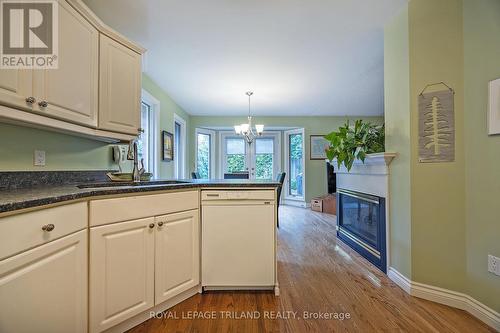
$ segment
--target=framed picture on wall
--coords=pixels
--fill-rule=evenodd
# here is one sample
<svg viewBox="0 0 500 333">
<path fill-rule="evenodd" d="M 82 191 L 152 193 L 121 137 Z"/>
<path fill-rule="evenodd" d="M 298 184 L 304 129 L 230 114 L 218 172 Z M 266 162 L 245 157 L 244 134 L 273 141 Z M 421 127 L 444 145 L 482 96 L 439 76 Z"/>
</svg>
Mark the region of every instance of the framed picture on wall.
<svg viewBox="0 0 500 333">
<path fill-rule="evenodd" d="M 489 106 L 488 104 L 489 109 L 488 118 L 488 134 L 491 135 L 500 134 L 500 78 L 489 82 Z"/>
<path fill-rule="evenodd" d="M 162 131 L 162 160 L 165 161 L 171 161 L 174 159 L 174 155 L 173 144 L 174 144 L 173 139 L 173 134 L 169 132 L 165 131 Z"/>
<path fill-rule="evenodd" d="M 325 139 L 323 135 L 311 135 L 310 138 L 310 160 L 324 160 L 327 158 L 326 153 L 326 149 L 330 148 L 329 147 L 329 142 Z"/>
</svg>

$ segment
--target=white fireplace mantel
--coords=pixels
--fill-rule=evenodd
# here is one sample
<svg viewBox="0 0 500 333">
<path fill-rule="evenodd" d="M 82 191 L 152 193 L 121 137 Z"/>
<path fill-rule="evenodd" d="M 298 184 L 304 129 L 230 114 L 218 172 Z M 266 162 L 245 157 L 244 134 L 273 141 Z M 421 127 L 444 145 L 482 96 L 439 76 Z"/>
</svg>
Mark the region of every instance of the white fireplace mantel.
<svg viewBox="0 0 500 333">
<path fill-rule="evenodd" d="M 350 171 L 342 164 L 340 168 L 338 168 L 337 162 L 336 158 L 332 161 L 336 174 L 346 173 L 353 174 L 388 174 L 389 170 L 389 166 L 392 161 L 397 155 L 397 153 L 384 152 L 380 153 L 368 154 L 365 159 L 364 164 L 360 159 L 355 160 L 352 167 Z"/>
<path fill-rule="evenodd" d="M 392 161 L 397 155 L 397 153 L 383 152 L 384 153 L 368 154 L 366 157 L 364 163 L 360 160 L 355 161 L 350 171 L 347 170 L 343 164 L 338 169 L 336 158 L 332 161 L 336 175 L 337 181 L 337 188 L 360 192 L 386 198 L 388 197 L 388 184 L 389 166 Z"/>
</svg>

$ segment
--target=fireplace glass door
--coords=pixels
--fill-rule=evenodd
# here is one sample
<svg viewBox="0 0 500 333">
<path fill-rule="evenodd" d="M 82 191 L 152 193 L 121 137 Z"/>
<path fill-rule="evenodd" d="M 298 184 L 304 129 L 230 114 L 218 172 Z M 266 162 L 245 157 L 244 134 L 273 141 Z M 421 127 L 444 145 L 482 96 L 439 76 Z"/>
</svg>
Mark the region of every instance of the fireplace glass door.
<svg viewBox="0 0 500 333">
<path fill-rule="evenodd" d="M 348 195 L 342 197 L 343 214 L 342 227 L 355 235 L 374 247 L 376 247 L 378 242 L 379 223 L 378 222 L 378 210 L 379 202 L 377 197 L 363 197 Z"/>
<path fill-rule="evenodd" d="M 386 260 L 385 255 L 385 199 L 377 196 L 341 189 L 337 189 L 338 217 L 338 234 L 339 238 L 352 247 L 359 253 L 369 260 L 385 272 L 385 264 Z"/>
</svg>

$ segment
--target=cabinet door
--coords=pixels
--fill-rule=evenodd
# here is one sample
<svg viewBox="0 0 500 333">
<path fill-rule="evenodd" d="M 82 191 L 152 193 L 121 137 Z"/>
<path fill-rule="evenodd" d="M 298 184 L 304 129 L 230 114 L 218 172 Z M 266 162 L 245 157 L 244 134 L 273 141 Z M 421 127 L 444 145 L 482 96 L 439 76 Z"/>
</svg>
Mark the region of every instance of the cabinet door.
<svg viewBox="0 0 500 333">
<path fill-rule="evenodd" d="M 199 210 L 186 211 L 186 212 L 171 214 L 156 218 L 157 222 L 155 264 L 155 305 L 159 304 L 199 284 L 199 268 L 200 264 L 199 249 Z"/>
<path fill-rule="evenodd" d="M 48 243 L 17 255 L 0 261 L 0 332 L 13 332 L 20 333 L 43 332 L 62 333 L 87 331 L 87 231 L 84 230 Z"/>
<path fill-rule="evenodd" d="M 100 39 L 99 106 L 99 128 L 107 130 L 121 132 L 129 134 L 137 135 L 140 124 L 141 75 L 141 55 L 135 52 L 106 36 L 101 34 Z"/>
<path fill-rule="evenodd" d="M 31 110 L 34 104 L 28 103 L 26 99 L 32 96 L 32 79 L 33 71 L 26 69 L 19 70 L 15 69 L 0 69 L 0 104 L 7 105 L 13 107 Z"/>
<path fill-rule="evenodd" d="M 0 104 L 7 105 L 13 107 L 31 110 L 33 104 L 27 103 L 26 99 L 29 97 L 33 97 L 32 84 L 32 80 L 33 70 L 29 69 L 0 69 Z M 19 22 L 18 31 L 23 31 L 22 22 Z"/>
<path fill-rule="evenodd" d="M 154 217 L 91 228 L 90 233 L 90 332 L 100 332 L 152 307 L 154 302 Z"/>
<path fill-rule="evenodd" d="M 34 92 L 37 102 L 34 106 L 34 110 L 43 114 L 80 124 L 97 127 L 98 95 L 98 50 L 99 42 L 98 31 L 80 15 L 65 1 L 60 0 L 58 10 L 59 14 L 59 44 L 58 69 L 40 70 L 34 70 Z M 45 107 L 38 103 L 48 103 Z"/>
</svg>

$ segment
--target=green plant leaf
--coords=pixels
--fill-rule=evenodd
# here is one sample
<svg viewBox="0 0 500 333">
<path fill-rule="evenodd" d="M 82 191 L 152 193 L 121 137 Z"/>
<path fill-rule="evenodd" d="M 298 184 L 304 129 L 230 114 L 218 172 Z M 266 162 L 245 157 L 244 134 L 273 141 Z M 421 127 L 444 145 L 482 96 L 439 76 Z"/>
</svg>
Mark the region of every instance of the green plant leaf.
<svg viewBox="0 0 500 333">
<path fill-rule="evenodd" d="M 364 162 L 367 154 L 371 153 L 382 152 L 385 150 L 385 125 L 375 125 L 369 122 L 364 122 L 358 119 L 354 122 L 354 126 L 350 127 L 349 119 L 343 126 L 339 127 L 338 131 L 334 131 L 324 136 L 330 145 L 326 153 L 329 160 L 337 159 L 337 164 L 339 168 L 342 164 L 350 171 L 355 160 L 358 159 Z"/>
</svg>

